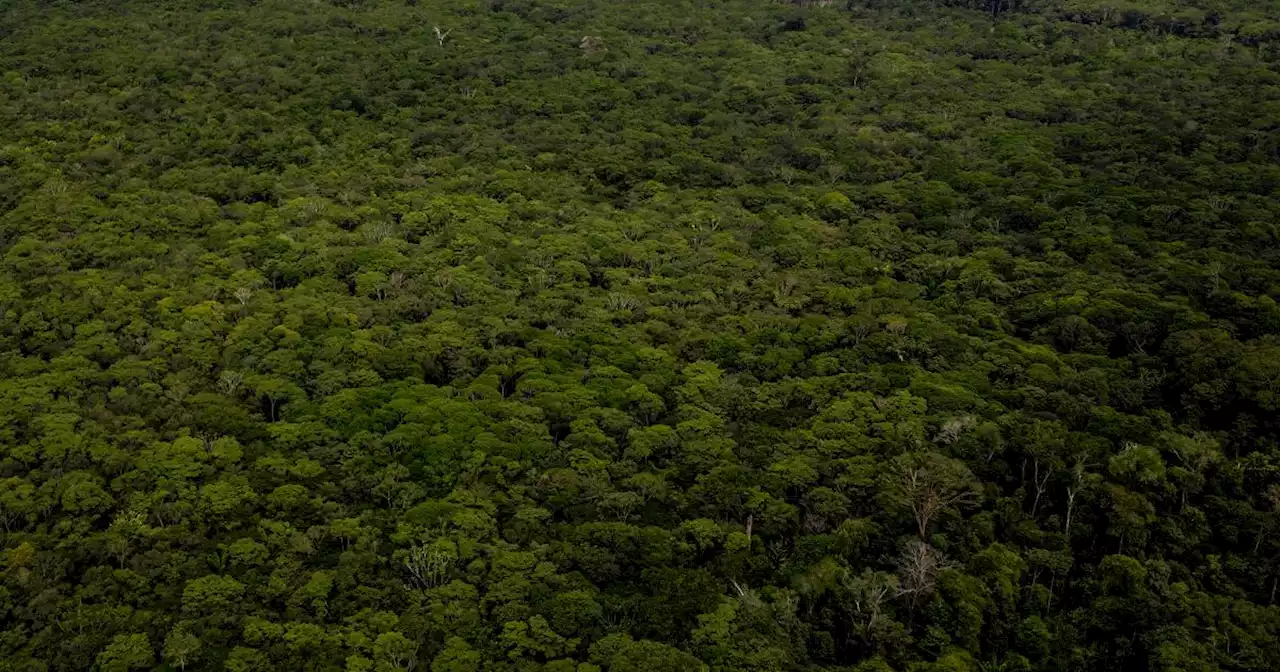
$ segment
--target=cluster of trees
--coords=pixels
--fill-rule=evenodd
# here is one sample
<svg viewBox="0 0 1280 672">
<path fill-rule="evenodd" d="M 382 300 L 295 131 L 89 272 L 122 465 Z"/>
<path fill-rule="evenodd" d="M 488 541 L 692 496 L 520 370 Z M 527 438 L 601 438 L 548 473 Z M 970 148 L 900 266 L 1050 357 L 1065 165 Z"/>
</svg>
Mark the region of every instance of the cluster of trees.
<svg viewBox="0 0 1280 672">
<path fill-rule="evenodd" d="M 477 672 L 1146 670 L 1280 670 L 1280 197 L 1280 89 L 1273 10 L 1240 1 L 959 3 L 571 2 L 564 0 L 33 2 L 0 6 L 0 671 L 196 669 Z M 1132 13 L 1199 18 L 1176 31 L 1126 19 Z"/>
</svg>

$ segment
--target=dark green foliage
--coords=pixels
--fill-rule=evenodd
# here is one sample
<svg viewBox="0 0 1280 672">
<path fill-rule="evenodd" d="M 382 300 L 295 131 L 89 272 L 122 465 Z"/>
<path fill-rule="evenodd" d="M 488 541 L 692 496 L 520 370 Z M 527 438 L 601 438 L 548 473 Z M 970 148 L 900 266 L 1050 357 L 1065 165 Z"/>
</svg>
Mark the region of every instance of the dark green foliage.
<svg viewBox="0 0 1280 672">
<path fill-rule="evenodd" d="M 14 2 L 0 4 L 0 671 L 185 669 L 479 672 L 1143 670 L 1280 670 L 1280 139 L 1279 13 L 1243 0 L 1100 1 L 568 2 L 559 0 Z"/>
</svg>

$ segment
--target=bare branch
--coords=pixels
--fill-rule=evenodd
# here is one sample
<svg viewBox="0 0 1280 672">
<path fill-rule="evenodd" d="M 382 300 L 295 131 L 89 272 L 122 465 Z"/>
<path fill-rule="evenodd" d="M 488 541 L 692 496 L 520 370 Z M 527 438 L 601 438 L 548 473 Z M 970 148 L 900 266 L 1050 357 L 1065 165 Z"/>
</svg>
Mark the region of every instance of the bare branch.
<svg viewBox="0 0 1280 672">
<path fill-rule="evenodd" d="M 433 26 L 434 32 L 440 47 L 443 47 L 446 40 L 452 32 L 451 30 L 443 30 L 438 26 Z"/>
<path fill-rule="evenodd" d="M 454 564 L 454 558 L 438 550 L 421 547 L 414 547 L 409 550 L 409 556 L 404 560 L 404 565 L 416 585 L 421 588 L 432 588 L 443 584 L 449 569 Z"/>
</svg>

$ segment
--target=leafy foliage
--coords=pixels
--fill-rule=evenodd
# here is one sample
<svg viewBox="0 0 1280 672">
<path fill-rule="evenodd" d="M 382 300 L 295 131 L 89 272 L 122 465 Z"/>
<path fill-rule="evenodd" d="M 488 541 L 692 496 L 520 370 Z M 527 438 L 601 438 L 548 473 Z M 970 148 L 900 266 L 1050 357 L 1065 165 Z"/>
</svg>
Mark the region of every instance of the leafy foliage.
<svg viewBox="0 0 1280 672">
<path fill-rule="evenodd" d="M 566 3 L 559 0 L 14 2 L 0 6 L 0 670 L 146 669 L 625 672 L 644 670 L 1263 670 L 1280 668 L 1280 247 L 1280 85 L 1276 7 L 1232 0 L 1070 0 Z"/>
</svg>

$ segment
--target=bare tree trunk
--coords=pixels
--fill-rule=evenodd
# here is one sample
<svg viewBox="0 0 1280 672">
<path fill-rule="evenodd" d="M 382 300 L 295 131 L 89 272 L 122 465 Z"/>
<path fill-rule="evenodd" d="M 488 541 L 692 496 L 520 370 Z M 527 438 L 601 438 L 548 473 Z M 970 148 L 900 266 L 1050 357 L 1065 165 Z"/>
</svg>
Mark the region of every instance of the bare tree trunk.
<svg viewBox="0 0 1280 672">
<path fill-rule="evenodd" d="M 1035 484 L 1036 492 L 1031 513 L 1033 518 L 1037 515 L 1038 507 L 1047 486 L 1047 482 L 1051 474 L 1051 470 L 1046 468 L 1045 472 L 1041 478 L 1038 459 L 1034 461 L 1034 474 L 1033 481 Z"/>
<path fill-rule="evenodd" d="M 1071 535 L 1071 529 L 1075 499 L 1078 492 L 1078 488 L 1068 488 L 1068 502 L 1064 528 L 1064 533 L 1069 542 Z"/>
</svg>

